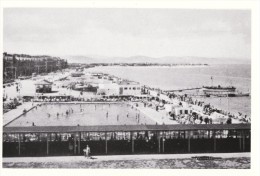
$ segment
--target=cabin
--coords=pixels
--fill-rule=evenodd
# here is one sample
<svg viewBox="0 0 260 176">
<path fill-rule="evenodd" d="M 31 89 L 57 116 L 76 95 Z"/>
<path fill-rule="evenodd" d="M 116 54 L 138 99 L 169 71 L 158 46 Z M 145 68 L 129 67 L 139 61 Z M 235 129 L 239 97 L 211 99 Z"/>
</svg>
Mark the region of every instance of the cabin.
<svg viewBox="0 0 260 176">
<path fill-rule="evenodd" d="M 46 80 L 42 80 L 36 83 L 35 84 L 36 89 L 36 93 L 51 93 L 52 91 L 52 84 L 54 84 Z"/>
</svg>

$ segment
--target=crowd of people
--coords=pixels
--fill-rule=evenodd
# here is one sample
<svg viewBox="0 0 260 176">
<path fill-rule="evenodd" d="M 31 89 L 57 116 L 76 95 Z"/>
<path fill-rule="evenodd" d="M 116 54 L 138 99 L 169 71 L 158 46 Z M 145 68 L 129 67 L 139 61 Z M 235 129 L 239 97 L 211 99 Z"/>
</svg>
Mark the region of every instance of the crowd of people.
<svg viewBox="0 0 260 176">
<path fill-rule="evenodd" d="M 215 112 L 224 116 L 226 116 L 228 117 L 226 123 L 232 123 L 232 119 L 237 119 L 242 122 L 246 123 L 250 123 L 251 122 L 251 118 L 249 116 L 245 115 L 244 115 L 240 112 L 236 115 L 230 112 L 220 109 L 216 108 L 212 105 L 210 103 L 206 104 L 204 101 L 196 100 L 198 99 L 193 100 L 192 97 L 187 96 L 186 94 L 182 95 L 176 95 L 172 93 L 168 93 L 167 96 L 170 98 L 175 98 L 182 102 L 182 101 L 187 103 L 191 105 L 195 105 L 201 107 L 202 107 L 203 111 L 202 113 L 208 116 L 210 116 Z M 193 123 L 192 124 L 196 121 L 192 121 L 188 120 L 185 118 L 185 120 L 181 120 L 181 122 L 189 123 Z M 201 120 L 200 119 L 201 123 L 203 123 L 203 120 Z M 183 119 L 183 117 L 182 117 L 178 119 Z M 199 120 L 197 120 L 197 124 L 199 121 Z"/>
<path fill-rule="evenodd" d="M 40 96 L 36 97 L 24 97 L 24 101 L 27 102 L 32 102 L 30 101 L 37 102 L 118 102 L 131 101 L 133 102 L 141 100 L 139 97 L 135 97 L 131 96 L 127 97 L 119 97 L 121 96 L 115 97 L 117 96 L 111 97 L 106 97 L 88 98 L 77 97 L 67 96 Z"/>
<path fill-rule="evenodd" d="M 205 116 L 198 117 L 191 114 L 185 115 L 180 115 L 174 117 L 179 123 L 184 124 L 203 124 L 203 123 L 207 124 L 212 123 L 212 119 L 207 119 L 207 116 L 211 116 L 215 112 L 224 116 L 228 117 L 228 124 L 233 119 L 237 119 L 241 121 L 241 122 L 250 123 L 251 121 L 250 117 L 239 112 L 238 115 L 233 114 L 229 112 L 216 108 L 210 104 L 206 104 L 206 103 L 200 100 L 194 99 L 186 94 L 177 94 L 161 91 L 162 90 L 146 87 L 142 88 L 143 93 L 149 94 L 150 91 L 158 91 L 157 97 L 151 96 L 149 98 L 145 98 L 145 107 L 149 108 L 150 107 L 154 108 L 158 111 L 164 109 L 164 104 L 170 104 L 173 102 L 168 102 L 167 100 L 159 98 L 161 94 L 166 95 L 170 100 L 174 99 L 180 102 L 179 106 L 184 102 L 190 105 L 201 107 L 202 112 Z M 32 102 L 30 101 L 37 102 L 130 102 L 138 102 L 142 101 L 142 98 L 133 96 L 124 97 L 120 96 L 115 96 L 111 97 L 107 96 L 98 96 L 94 98 L 88 98 L 81 96 L 77 97 L 62 95 L 64 96 L 47 96 L 23 97 L 23 101 L 28 102 Z M 4 104 L 4 109 L 10 109 L 15 108 L 13 103 L 9 104 Z M 17 87 L 16 91 L 20 91 L 21 85 L 16 85 Z M 155 100 L 158 104 L 154 103 Z"/>
<path fill-rule="evenodd" d="M 184 124 L 212 124 L 213 122 L 212 118 L 205 116 L 207 117 L 200 116 L 194 113 L 193 114 L 189 114 L 181 115 L 183 114 L 175 116 L 174 115 L 174 119 L 177 121 L 179 122 L 177 123 Z"/>
</svg>

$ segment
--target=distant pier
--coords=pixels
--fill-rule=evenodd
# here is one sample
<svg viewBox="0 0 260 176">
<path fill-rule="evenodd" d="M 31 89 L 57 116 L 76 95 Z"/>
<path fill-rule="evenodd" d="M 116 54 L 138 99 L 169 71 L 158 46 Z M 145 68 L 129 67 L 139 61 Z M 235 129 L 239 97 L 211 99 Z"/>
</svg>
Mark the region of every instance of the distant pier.
<svg viewBox="0 0 260 176">
<path fill-rule="evenodd" d="M 165 90 L 165 92 L 180 92 L 188 90 L 198 90 L 203 88 L 201 87 L 197 87 L 195 88 L 189 88 L 183 89 L 169 90 Z"/>
</svg>

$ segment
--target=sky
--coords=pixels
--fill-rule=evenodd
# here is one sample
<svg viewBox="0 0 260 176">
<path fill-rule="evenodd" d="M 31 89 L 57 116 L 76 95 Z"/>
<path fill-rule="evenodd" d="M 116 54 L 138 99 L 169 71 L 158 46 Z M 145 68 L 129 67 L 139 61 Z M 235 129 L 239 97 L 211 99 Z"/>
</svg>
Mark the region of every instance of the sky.
<svg viewBox="0 0 260 176">
<path fill-rule="evenodd" d="M 250 59 L 251 55 L 251 12 L 248 10 L 213 10 L 171 9 L 110 9 L 90 8 L 80 9 L 44 8 L 39 9 L 35 8 L 6 8 L 4 11 L 4 18 L 3 27 L 4 51 L 11 53 L 21 53 L 35 55 L 56 55 L 60 56 L 69 55 L 77 55 L 119 57 L 126 57 L 140 55 L 154 57 L 174 56 L 181 57 L 189 56 L 200 57 Z"/>
</svg>

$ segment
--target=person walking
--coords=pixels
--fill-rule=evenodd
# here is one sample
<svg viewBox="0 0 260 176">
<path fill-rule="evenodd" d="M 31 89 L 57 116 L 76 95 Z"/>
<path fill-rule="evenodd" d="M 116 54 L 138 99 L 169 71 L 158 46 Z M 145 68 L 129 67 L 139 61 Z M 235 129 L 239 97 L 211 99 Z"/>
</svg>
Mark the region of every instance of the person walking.
<svg viewBox="0 0 260 176">
<path fill-rule="evenodd" d="M 90 158 L 90 147 L 87 145 L 85 149 L 83 150 L 84 152 L 84 156 L 88 158 Z"/>
</svg>

